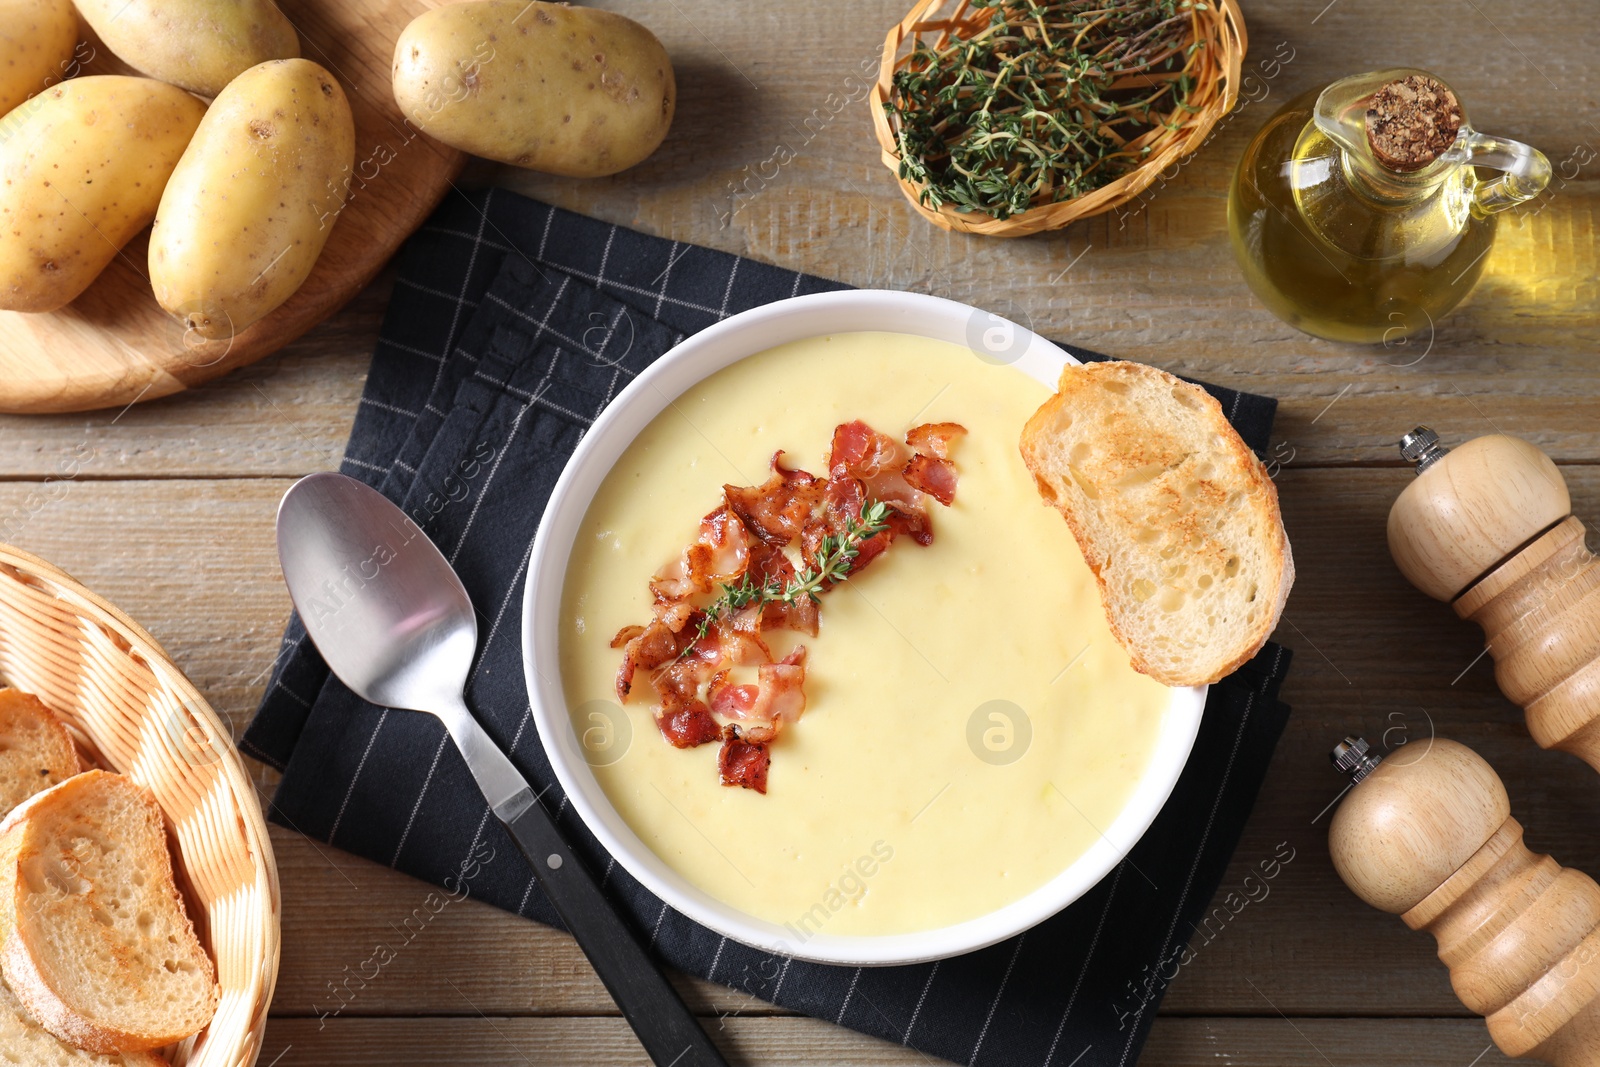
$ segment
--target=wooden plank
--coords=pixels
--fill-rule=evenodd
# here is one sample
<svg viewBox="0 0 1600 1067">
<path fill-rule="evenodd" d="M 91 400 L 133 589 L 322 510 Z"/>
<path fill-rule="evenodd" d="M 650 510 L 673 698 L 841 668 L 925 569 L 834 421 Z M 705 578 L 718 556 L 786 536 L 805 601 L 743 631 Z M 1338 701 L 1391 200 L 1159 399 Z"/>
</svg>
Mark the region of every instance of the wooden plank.
<svg viewBox="0 0 1600 1067">
<path fill-rule="evenodd" d="M 1374 741 L 1423 740 L 1435 728 L 1479 748 L 1503 774 L 1532 845 L 1589 872 L 1600 872 L 1600 841 L 1589 830 L 1600 818 L 1593 771 L 1569 755 L 1540 752 L 1526 736 L 1519 711 L 1497 694 L 1476 630 L 1405 584 L 1388 560 L 1382 529 L 1389 502 L 1410 476 L 1399 470 L 1288 470 L 1279 479 L 1300 573 L 1279 638 L 1297 652 L 1284 697 L 1296 708 L 1225 885 L 1238 887 L 1257 861 L 1287 840 L 1297 853 L 1264 900 L 1252 904 L 1201 945 L 1168 994 L 1167 1009 L 1185 1013 L 1261 1011 L 1254 983 L 1290 1013 L 1461 1014 L 1428 938 L 1363 905 L 1338 882 L 1325 854 L 1326 808 L 1342 784 L 1326 765 L 1326 751 L 1345 732 L 1363 732 Z M 286 479 L 70 483 L 34 515 L 19 543 L 66 568 L 147 625 L 228 719 L 242 727 L 259 698 L 288 606 L 275 563 L 271 520 Z M 444 976 L 490 1013 L 610 1011 L 604 992 L 568 938 L 470 902 L 363 994 L 363 1013 L 424 1013 L 452 994 Z M 424 889 L 406 877 L 275 830 L 285 889 L 284 947 L 278 1004 L 290 1014 L 310 1014 L 334 983 L 415 907 Z M 1577 513 L 1600 518 L 1600 467 L 1568 468 Z M 722 987 L 691 982 L 688 994 L 702 1011 L 766 1010 Z M 26 508 L 39 483 L 0 483 L 0 518 Z"/>
<path fill-rule="evenodd" d="M 344 309 L 305 337 L 263 361 L 174 396 L 124 409 L 71 415 L 0 415 L 0 479 L 77 477 L 85 481 L 132 477 L 293 476 L 337 467 L 346 442 L 394 275 L 390 270 Z M 0 519 L 0 540 L 19 537 Z"/>
<path fill-rule="evenodd" d="M 578 1062 L 590 1067 L 648 1067 L 649 1062 L 621 1019 L 494 1017 L 478 1014 L 459 1001 L 464 1017 L 403 1019 L 338 1019 L 321 1026 L 318 1020 L 276 1019 L 269 1023 L 260 1064 L 299 1067 L 324 1065 L 388 1067 L 392 1063 L 446 1062 L 460 1066 L 516 1064 L 559 1067 Z M 1401 1062 L 1419 1067 L 1494 1067 L 1512 1063 L 1490 1044 L 1483 1024 L 1476 1020 L 1325 1018 L 1291 1020 L 1275 1016 L 1267 1018 L 1157 1018 L 1140 1061 L 1144 1067 L 1211 1067 L 1220 1062 L 1236 1067 L 1363 1067 L 1367 1064 Z M 733 1064 L 794 1065 L 830 1064 L 834 1067 L 928 1067 L 945 1061 L 812 1019 L 732 1019 L 707 1022 L 716 1042 Z M 1052 1062 L 1065 1066 L 1079 1050 L 1070 1050 Z"/>
<path fill-rule="evenodd" d="M 1597 452 L 1592 399 L 1600 392 L 1600 365 L 1582 345 L 1594 295 L 1572 299 L 1574 319 L 1549 326 L 1563 335 L 1561 345 L 1514 353 L 1480 340 L 1441 341 L 1416 367 L 1402 366 L 1416 355 L 1348 346 L 1312 360 L 1266 342 L 1246 341 L 1236 350 L 1179 345 L 1170 351 L 1130 349 L 1094 332 L 1112 329 L 1121 313 L 1115 292 L 1135 283 L 1114 276 L 1096 283 L 1105 293 L 1053 312 L 1045 285 L 1017 280 L 1005 300 L 969 298 L 1032 322 L 1042 333 L 1281 400 L 1268 458 L 1284 465 L 1400 464 L 1393 442 L 1414 424 L 1427 420 L 1452 441 L 1491 432 L 1511 433 L 1534 441 L 1562 462 L 1592 462 Z M 175 397 L 121 411 L 55 416 L 0 416 L 0 479 L 62 477 L 76 470 L 80 478 L 293 476 L 338 467 L 392 283 L 392 271 L 338 315 L 276 356 Z M 1600 183 L 1584 191 L 1584 214 L 1558 220 L 1569 231 L 1592 233 Z M 975 267 L 962 281 L 932 291 L 960 296 L 985 288 Z M 859 213 L 850 223 L 873 233 L 872 216 Z M 1135 270 L 1139 255 L 1128 255 L 1124 266 Z M 1598 261 L 1582 268 L 1592 276 L 1600 273 Z M 1075 255 L 1084 246 L 1068 237 Z M 873 285 L 870 276 L 847 279 Z"/>
<path fill-rule="evenodd" d="M 459 1066 L 522 1064 L 528 1067 L 564 1067 L 580 1063 L 588 1067 L 649 1067 L 650 1061 L 621 1018 L 537 1018 L 492 1016 L 478 1012 L 461 996 L 446 1008 L 462 1014 L 455 1018 L 383 1019 L 354 1018 L 331 1020 L 274 1019 L 269 1023 L 259 1064 L 288 1066 L 388 1067 L 396 1063 L 447 1063 Z M 838 1067 L 895 1067 L 943 1063 L 919 1053 L 813 1019 L 734 1019 L 707 1021 L 714 1040 L 732 1064 L 794 1065 L 829 1064 Z"/>
<path fill-rule="evenodd" d="M 320 1017 L 330 1012 L 342 1016 L 433 1014 L 450 997 L 466 998 L 485 1011 L 498 1014 L 615 1014 L 616 1007 L 570 936 L 469 899 L 431 916 L 426 925 L 401 926 L 432 888 L 401 874 L 275 827 L 272 832 L 283 885 L 283 962 L 273 1006 L 275 1015 Z M 674 974 L 685 1000 L 701 1014 L 784 1015 L 767 1003 L 721 985 Z M 394 956 L 374 978 L 362 980 L 360 966 L 380 943 L 394 949 Z"/>
<path fill-rule="evenodd" d="M 1284 696 L 1296 709 L 1223 887 L 1235 887 L 1284 841 L 1297 851 L 1264 898 L 1209 926 L 1168 992 L 1144 1064 L 1325 1065 L 1396 1061 L 1457 1067 L 1503 1060 L 1453 996 L 1430 939 L 1359 903 L 1330 869 L 1324 810 L 1341 786 L 1324 761 L 1331 742 L 1350 731 L 1390 745 L 1443 733 L 1478 747 L 1500 770 L 1533 847 L 1600 874 L 1599 801 L 1592 770 L 1571 757 L 1536 750 L 1515 707 L 1498 695 L 1476 630 L 1407 586 L 1389 563 L 1382 534 L 1388 504 L 1407 481 L 1390 442 L 1419 420 L 1456 439 L 1496 430 L 1529 437 L 1566 464 L 1577 515 L 1600 523 L 1600 367 L 1591 354 L 1600 260 L 1593 238 L 1600 207 L 1600 164 L 1587 163 L 1522 217 L 1505 216 L 1479 291 L 1424 344 L 1367 349 L 1316 342 L 1277 322 L 1246 291 L 1227 247 L 1224 201 L 1233 166 L 1249 137 L 1277 104 L 1321 81 L 1394 60 L 1435 68 L 1459 89 L 1479 127 L 1538 145 L 1559 165 L 1600 147 L 1600 132 L 1571 101 L 1594 98 L 1599 79 L 1580 33 L 1590 14 L 1582 0 L 1528 6 L 1485 0 L 1443 20 L 1430 5 L 1387 5 L 1381 54 L 1372 52 L 1371 5 L 1300 0 L 1248 5 L 1253 63 L 1292 48 L 1294 57 L 1208 146 L 1135 210 L 1030 240 L 994 241 L 942 233 L 915 218 L 879 164 L 859 77 L 907 0 L 771 7 L 731 15 L 713 0 L 600 0 L 651 25 L 673 53 L 682 92 L 676 129 L 653 160 L 614 179 L 586 183 L 477 164 L 464 184 L 493 181 L 578 211 L 858 284 L 933 291 L 1014 315 L 1048 335 L 1282 399 L 1272 450 L 1300 572 L 1279 638 L 1298 653 Z M 124 412 L 0 420 L 0 535 L 61 564 L 145 623 L 238 729 L 256 705 L 287 608 L 271 544 L 271 516 L 288 478 L 337 465 L 388 295 L 392 271 L 336 317 L 274 358 L 181 396 Z M 283 964 L 263 1063 L 644 1063 L 598 980 L 568 937 L 469 901 L 442 915 L 337 1017 L 321 1020 L 329 989 L 426 894 L 421 882 L 274 828 L 285 900 Z M 716 984 L 682 978 L 680 986 L 738 1063 L 928 1064 L 927 1058 L 814 1020 L 794 1018 Z"/>
<path fill-rule="evenodd" d="M 1303 465 L 1396 462 L 1392 441 L 1417 420 L 1463 436 L 1499 429 L 1529 437 L 1564 460 L 1600 459 L 1600 431 L 1589 407 L 1600 390 L 1600 369 L 1590 350 L 1600 256 L 1592 237 L 1600 204 L 1600 163 L 1577 164 L 1600 145 L 1600 134 L 1568 100 L 1593 98 L 1599 78 L 1569 27 L 1589 17 L 1582 0 L 1538 5 L 1482 4 L 1444 22 L 1430 5 L 1392 5 L 1384 14 L 1394 58 L 1437 68 L 1458 87 L 1480 127 L 1535 143 L 1571 175 L 1521 218 L 1502 216 L 1499 241 L 1472 302 L 1440 326 L 1432 347 L 1360 348 L 1311 340 L 1272 318 L 1249 295 L 1227 249 L 1224 199 L 1235 161 L 1253 131 L 1280 102 L 1305 89 L 1372 63 L 1360 5 L 1297 0 L 1249 6 L 1253 65 L 1293 50 L 1293 60 L 1250 90 L 1256 98 L 1133 215 L 1086 220 L 1059 234 L 1007 241 L 949 235 L 916 219 L 878 161 L 860 75 L 903 3 L 793 6 L 730 19 L 712 0 L 688 0 L 669 9 L 631 0 L 608 5 L 649 23 L 675 57 L 682 95 L 675 130 L 654 158 L 614 179 L 586 183 L 479 163 L 464 184 L 492 181 L 599 217 L 865 285 L 930 290 L 1013 314 L 1052 336 L 1284 399 L 1275 440 L 1277 456 Z M 332 466 L 344 439 L 387 290 L 382 285 L 277 358 L 184 397 L 127 413 L 0 422 L 0 476 L 53 474 L 86 441 L 98 451 L 89 476 L 298 474 Z M 795 158 L 781 167 L 773 161 L 780 144 Z M 820 15 L 830 33 L 808 32 Z"/>
<path fill-rule="evenodd" d="M 1297 0 L 1248 7 L 1255 99 L 1131 217 L 1100 216 L 1053 235 L 1006 241 L 948 234 L 915 218 L 880 163 L 864 99 L 849 101 L 860 66 L 903 5 L 841 9 L 814 52 L 801 43 L 814 8 L 792 8 L 756 21 L 701 18 L 699 5 L 680 7 L 677 18 L 639 9 L 675 53 L 707 61 L 718 74 L 700 88 L 684 79 L 678 125 L 656 157 L 617 183 L 601 185 L 483 166 L 475 175 L 584 213 L 863 285 L 931 291 L 1012 314 L 1050 336 L 1284 399 L 1278 434 L 1302 463 L 1395 462 L 1392 441 L 1419 419 L 1470 435 L 1492 425 L 1536 440 L 1564 459 L 1600 456 L 1600 437 L 1585 401 L 1600 391 L 1586 339 L 1600 292 L 1593 234 L 1600 197 L 1599 132 L 1577 110 L 1561 107 L 1544 78 L 1591 91 L 1599 79 L 1560 30 L 1588 18 L 1578 0 L 1533 9 L 1500 4 L 1445 21 L 1428 5 L 1396 5 L 1384 10 L 1384 34 L 1405 62 L 1439 70 L 1453 81 L 1480 127 L 1534 143 L 1566 170 L 1539 207 L 1501 218 L 1500 238 L 1475 297 L 1436 329 L 1432 344 L 1368 348 L 1312 340 L 1274 319 L 1249 294 L 1227 248 L 1225 203 L 1233 168 L 1249 137 L 1282 101 L 1374 62 L 1359 7 Z M 793 43 L 804 65 L 773 59 L 774 35 Z M 1259 63 L 1293 53 L 1292 60 L 1268 78 Z M 760 108 L 738 107 L 759 95 Z"/>
<path fill-rule="evenodd" d="M 1230 1018 L 1208 1019 L 1158 1018 L 1139 1062 L 1146 1067 L 1209 1067 L 1223 1061 L 1234 1067 L 1359 1067 L 1373 1063 L 1400 1063 L 1446 1067 L 1483 1067 L 1513 1063 L 1490 1043 L 1485 1025 L 1478 1019 L 1368 1019 L 1334 1018 L 1290 1019 L 1276 1015 L 1268 1018 Z"/>
</svg>

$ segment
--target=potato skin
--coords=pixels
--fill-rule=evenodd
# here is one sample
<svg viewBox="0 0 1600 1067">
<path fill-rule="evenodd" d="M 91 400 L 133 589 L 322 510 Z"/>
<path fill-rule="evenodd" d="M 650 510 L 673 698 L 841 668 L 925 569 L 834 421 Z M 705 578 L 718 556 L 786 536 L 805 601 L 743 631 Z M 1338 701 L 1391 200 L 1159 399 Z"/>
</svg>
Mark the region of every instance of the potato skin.
<svg viewBox="0 0 1600 1067">
<path fill-rule="evenodd" d="M 158 212 L 149 247 L 149 269 L 154 293 L 160 305 L 205 339 L 227 339 L 249 327 L 288 300 L 306 280 L 321 253 L 347 197 L 355 154 L 354 123 L 347 97 L 335 79 L 319 65 L 304 59 L 276 60 L 253 67 L 229 84 L 213 103 L 169 181 Z"/>
<path fill-rule="evenodd" d="M 608 12 L 526 0 L 470 0 L 424 12 L 403 31 L 396 46 L 393 80 L 395 98 L 411 123 L 446 144 L 499 162 L 564 176 L 595 177 L 613 174 L 645 160 L 665 138 L 673 117 L 677 92 L 670 58 L 656 37 L 640 24 Z"/>
<path fill-rule="evenodd" d="M 73 57 L 78 40 L 78 24 L 71 0 L 0 0 L 0 114 L 9 112 L 30 97 L 76 73 Z"/>
<path fill-rule="evenodd" d="M 268 60 L 295 58 L 301 54 L 295 28 L 271 0 L 75 0 L 80 13 L 114 54 L 143 74 L 174 84 L 206 97 L 216 97 L 231 80 L 248 69 Z"/>
<path fill-rule="evenodd" d="M 74 79 L 51 88 L 0 123 L 0 309 L 30 312 L 54 311 L 78 297 L 118 254 L 122 247 L 151 221 L 168 180 L 205 113 L 205 104 L 179 88 L 149 79 L 119 76 L 93 76 Z"/>
</svg>

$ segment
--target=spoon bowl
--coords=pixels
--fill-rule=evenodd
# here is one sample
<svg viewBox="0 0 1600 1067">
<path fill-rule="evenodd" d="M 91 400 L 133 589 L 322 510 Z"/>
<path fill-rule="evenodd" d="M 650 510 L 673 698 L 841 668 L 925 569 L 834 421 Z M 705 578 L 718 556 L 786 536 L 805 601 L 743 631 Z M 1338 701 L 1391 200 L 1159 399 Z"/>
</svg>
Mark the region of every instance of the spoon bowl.
<svg viewBox="0 0 1600 1067">
<path fill-rule="evenodd" d="M 461 695 L 478 642 L 477 618 L 469 596 L 449 562 L 410 517 L 376 490 L 343 475 L 322 472 L 302 479 L 284 496 L 276 519 L 279 556 L 285 579 L 308 633 L 335 674 L 356 694 L 376 705 L 430 712 Z"/>
</svg>

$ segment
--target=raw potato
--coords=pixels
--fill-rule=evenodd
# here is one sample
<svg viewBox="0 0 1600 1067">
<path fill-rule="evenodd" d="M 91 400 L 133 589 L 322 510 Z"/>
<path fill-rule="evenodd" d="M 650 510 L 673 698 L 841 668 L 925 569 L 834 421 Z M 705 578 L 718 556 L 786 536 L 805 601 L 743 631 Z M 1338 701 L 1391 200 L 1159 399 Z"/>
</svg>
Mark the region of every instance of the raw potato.
<svg viewBox="0 0 1600 1067">
<path fill-rule="evenodd" d="M 346 201 L 354 160 L 354 123 L 348 100 L 335 79 L 322 67 L 305 59 L 266 62 L 242 74 L 217 97 L 173 174 L 160 205 L 149 248 L 150 276 L 158 303 L 201 337 L 229 340 L 289 300 L 310 274 Z"/>
<path fill-rule="evenodd" d="M 77 72 L 73 58 L 78 39 L 78 23 L 71 0 L 0 0 L 0 113 L 8 113 L 30 97 Z"/>
<path fill-rule="evenodd" d="M 31 312 L 54 311 L 76 299 L 154 216 L 163 190 L 206 111 L 204 104 L 179 88 L 149 79 L 120 76 L 79 77 L 50 89 L 3 122 L 0 153 L 0 309 Z"/>
<path fill-rule="evenodd" d="M 393 82 L 396 100 L 412 124 L 446 144 L 489 159 L 558 175 L 592 177 L 614 174 L 646 159 L 665 138 L 674 114 L 676 92 L 672 67 L 665 49 L 648 29 L 626 18 L 608 12 L 526 0 L 475 0 L 441 7 L 418 16 L 401 34 L 396 47 Z"/>
<path fill-rule="evenodd" d="M 250 68 L 268 60 L 295 58 L 301 54 L 295 28 L 271 0 L 77 0 L 77 9 L 113 53 L 140 72 L 207 97 L 216 97 L 231 80 Z"/>
</svg>

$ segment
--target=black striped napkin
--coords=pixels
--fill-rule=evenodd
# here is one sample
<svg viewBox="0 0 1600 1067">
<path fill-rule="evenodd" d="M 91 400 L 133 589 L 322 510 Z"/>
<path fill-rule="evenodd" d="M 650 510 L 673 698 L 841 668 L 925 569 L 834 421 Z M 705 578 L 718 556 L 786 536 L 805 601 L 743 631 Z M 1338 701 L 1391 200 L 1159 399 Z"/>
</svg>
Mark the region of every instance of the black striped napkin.
<svg viewBox="0 0 1600 1067">
<path fill-rule="evenodd" d="M 964 1064 L 1094 1066 L 1134 1062 L 1166 985 L 1186 961 L 1188 939 L 1223 875 L 1289 711 L 1276 697 L 1290 654 L 1273 645 L 1212 690 L 1194 753 L 1171 799 L 1142 841 L 1098 886 L 1062 913 L 1011 941 L 935 964 L 867 970 L 793 962 L 732 943 L 674 912 L 615 865 L 566 805 L 531 724 L 520 657 L 520 599 L 531 543 L 548 493 L 586 426 L 630 378 L 682 338 L 731 314 L 781 298 L 844 286 L 705 248 L 651 237 L 496 190 L 449 197 L 407 247 L 342 469 L 397 501 L 451 558 L 486 623 L 467 699 L 488 731 L 545 796 L 577 849 L 604 878 L 607 891 L 657 953 L 674 966 L 797 1010 Z M 521 857 L 490 812 L 436 719 L 366 705 L 331 677 L 292 619 L 271 685 L 240 747 L 284 772 L 270 815 L 304 834 L 545 923 L 557 922 Z M 1249 445 L 1264 451 L 1276 406 L 1271 399 L 1209 386 Z"/>
</svg>

